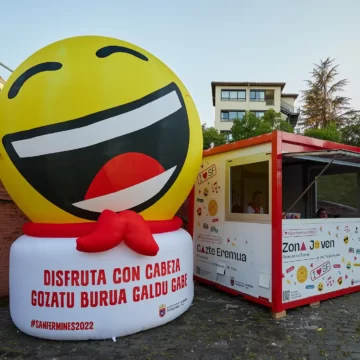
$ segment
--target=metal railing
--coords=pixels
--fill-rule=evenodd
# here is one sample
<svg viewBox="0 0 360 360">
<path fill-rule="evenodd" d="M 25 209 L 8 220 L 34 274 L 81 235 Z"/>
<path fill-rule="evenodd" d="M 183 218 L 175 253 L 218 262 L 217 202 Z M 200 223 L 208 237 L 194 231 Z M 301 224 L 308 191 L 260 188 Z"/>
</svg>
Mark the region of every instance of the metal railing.
<svg viewBox="0 0 360 360">
<path fill-rule="evenodd" d="M 281 101 L 281 108 L 287 111 L 292 114 L 299 114 L 300 112 L 299 110 L 294 108 L 294 107 L 283 101 Z"/>
</svg>

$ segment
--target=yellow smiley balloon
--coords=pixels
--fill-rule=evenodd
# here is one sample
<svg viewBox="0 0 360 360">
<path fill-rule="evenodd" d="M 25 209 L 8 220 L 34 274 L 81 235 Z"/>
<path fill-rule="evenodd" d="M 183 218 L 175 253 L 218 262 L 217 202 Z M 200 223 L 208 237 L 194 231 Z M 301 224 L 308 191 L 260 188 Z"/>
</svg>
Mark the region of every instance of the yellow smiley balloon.
<svg viewBox="0 0 360 360">
<path fill-rule="evenodd" d="M 92 36 L 81 36 L 56 42 L 38 51 L 22 63 L 12 74 L 0 94 L 0 177 L 9 194 L 21 209 L 33 222 L 52 223 L 70 223 L 96 220 L 101 212 L 106 209 L 118 212 L 128 209 L 141 213 L 146 220 L 167 220 L 172 218 L 189 193 L 196 179 L 202 156 L 202 129 L 195 105 L 186 88 L 179 79 L 165 64 L 145 50 L 126 42 L 111 38 Z"/>
</svg>

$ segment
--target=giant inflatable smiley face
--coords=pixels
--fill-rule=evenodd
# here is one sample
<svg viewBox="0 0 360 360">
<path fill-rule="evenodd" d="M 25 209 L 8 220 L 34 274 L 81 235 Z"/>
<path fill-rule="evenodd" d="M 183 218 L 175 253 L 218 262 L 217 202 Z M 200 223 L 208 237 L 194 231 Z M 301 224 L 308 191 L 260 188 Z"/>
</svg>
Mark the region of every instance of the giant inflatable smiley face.
<svg viewBox="0 0 360 360">
<path fill-rule="evenodd" d="M 38 51 L 21 64 L 11 76 L 0 94 L 0 176 L 11 197 L 33 222 L 57 223 L 89 221 L 96 220 L 101 212 L 106 209 L 117 212 L 128 209 L 141 213 L 146 220 L 166 220 L 172 218 L 190 191 L 200 166 L 202 151 L 202 137 L 201 126 L 195 106 L 186 88 L 171 70 L 158 59 L 146 51 L 126 42 L 110 38 L 91 36 L 84 36 L 66 39 L 52 44 Z"/>
</svg>

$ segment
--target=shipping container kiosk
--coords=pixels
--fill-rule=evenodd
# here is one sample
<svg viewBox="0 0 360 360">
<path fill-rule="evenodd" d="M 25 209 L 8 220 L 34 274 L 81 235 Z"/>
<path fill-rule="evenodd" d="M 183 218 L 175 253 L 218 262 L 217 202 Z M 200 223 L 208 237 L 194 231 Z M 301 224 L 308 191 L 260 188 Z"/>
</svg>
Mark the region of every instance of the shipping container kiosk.
<svg viewBox="0 0 360 360">
<path fill-rule="evenodd" d="M 285 316 L 288 309 L 308 304 L 316 304 L 324 300 L 360 290 L 360 202 L 360 148 L 310 138 L 276 131 L 272 133 L 205 150 L 201 169 L 189 199 L 189 229 L 194 241 L 194 278 L 201 282 L 214 285 L 219 289 L 269 307 L 276 317 Z M 318 208 L 325 208 L 329 218 L 317 217 Z"/>
</svg>

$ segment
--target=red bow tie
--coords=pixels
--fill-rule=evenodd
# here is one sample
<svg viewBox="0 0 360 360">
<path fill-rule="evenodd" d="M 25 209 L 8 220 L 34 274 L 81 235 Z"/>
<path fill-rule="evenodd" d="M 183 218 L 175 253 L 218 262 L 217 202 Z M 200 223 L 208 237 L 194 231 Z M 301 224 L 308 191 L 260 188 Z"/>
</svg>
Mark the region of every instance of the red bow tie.
<svg viewBox="0 0 360 360">
<path fill-rule="evenodd" d="M 23 227 L 23 232 L 29 236 L 44 238 L 77 238 L 77 250 L 82 252 L 91 253 L 101 252 L 109 250 L 117 246 L 123 241 L 131 249 L 139 254 L 147 256 L 153 256 L 157 255 L 159 248 L 152 234 L 164 233 L 178 230 L 182 225 L 182 220 L 176 216 L 172 220 L 160 221 L 145 221 L 142 216 L 132 211 L 128 210 L 118 213 L 113 212 L 109 210 L 104 210 L 100 216 L 97 222 L 62 224 L 25 223 Z"/>
<path fill-rule="evenodd" d="M 103 211 L 98 220 L 94 231 L 77 239 L 77 245 L 76 249 L 83 252 L 92 253 L 100 252 L 109 250 L 115 247 L 124 241 L 127 246 L 134 251 L 140 254 L 150 256 L 154 256 L 158 253 L 159 249 L 158 245 L 154 239 L 152 234 L 144 219 L 138 213 L 128 210 L 118 213 L 108 210 Z"/>
</svg>

